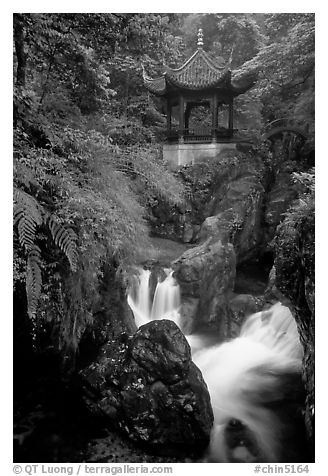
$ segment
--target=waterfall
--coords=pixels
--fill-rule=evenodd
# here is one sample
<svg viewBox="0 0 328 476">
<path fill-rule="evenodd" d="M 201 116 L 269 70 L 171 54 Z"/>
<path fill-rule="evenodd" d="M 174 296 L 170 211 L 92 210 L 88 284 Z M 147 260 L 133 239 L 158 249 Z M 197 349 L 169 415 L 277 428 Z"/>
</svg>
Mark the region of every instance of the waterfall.
<svg viewBox="0 0 328 476">
<path fill-rule="evenodd" d="M 133 297 L 133 293 L 131 291 L 128 296 L 128 303 L 133 312 L 137 326 L 139 327 L 144 324 L 153 320 L 160 319 L 168 319 L 174 321 L 181 329 L 180 314 L 179 316 L 180 300 L 180 288 L 173 276 L 173 271 L 170 269 L 165 269 L 166 277 L 163 281 L 158 280 L 154 295 L 153 301 L 151 306 L 150 283 L 149 283 L 151 272 L 140 268 L 135 300 Z"/>
<path fill-rule="evenodd" d="M 249 317 L 241 328 L 240 337 L 248 338 L 254 341 L 262 343 L 285 358 L 296 359 L 301 359 L 303 355 L 303 349 L 300 343 L 296 323 L 288 307 L 284 306 L 280 303 L 277 303 L 268 310 L 254 314 Z"/>
<path fill-rule="evenodd" d="M 205 335 L 195 334 L 186 336 L 191 348 L 193 360 L 201 371 L 209 391 L 214 417 L 214 422 L 206 461 L 215 462 L 274 462 L 289 461 L 289 457 L 294 458 L 304 456 L 299 449 L 302 445 L 303 429 L 295 423 L 298 417 L 297 410 L 302 392 L 301 369 L 303 351 L 298 335 L 297 326 L 289 309 L 278 302 L 268 310 L 256 313 L 248 317 L 242 326 L 238 337 L 224 343 L 214 343 Z M 140 270 L 136 289 L 128 295 L 128 302 L 134 314 L 137 327 L 155 319 L 171 319 L 182 329 L 179 312 L 180 304 L 180 290 L 173 276 L 173 271 L 168 269 L 164 280 L 158 280 L 151 305 L 150 284 L 150 270 Z"/>
<path fill-rule="evenodd" d="M 209 390 L 214 416 L 214 423 L 208 455 L 208 461 L 229 462 L 235 461 L 244 462 L 277 462 L 282 460 L 284 452 L 290 450 L 282 440 L 282 435 L 293 433 L 294 420 L 290 417 L 291 423 L 285 417 L 281 419 L 281 410 L 293 400 L 296 400 L 301 387 L 301 365 L 303 352 L 298 336 L 295 322 L 288 308 L 277 303 L 270 310 L 254 314 L 247 319 L 241 329 L 240 336 L 229 342 L 195 352 L 193 360 L 201 370 Z M 297 438 L 301 436 L 296 433 L 287 444 L 292 446 L 297 444 Z M 232 444 L 232 435 L 239 435 Z"/>
</svg>

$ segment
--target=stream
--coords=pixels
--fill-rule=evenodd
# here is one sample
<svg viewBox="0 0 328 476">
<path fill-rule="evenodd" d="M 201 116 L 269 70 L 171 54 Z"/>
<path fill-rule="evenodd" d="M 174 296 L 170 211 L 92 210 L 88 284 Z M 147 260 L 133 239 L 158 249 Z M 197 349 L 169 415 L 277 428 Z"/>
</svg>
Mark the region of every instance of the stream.
<svg viewBox="0 0 328 476">
<path fill-rule="evenodd" d="M 139 267 L 139 276 L 128 297 L 128 302 L 134 314 L 136 323 L 138 327 L 156 319 L 168 319 L 174 321 L 184 334 L 190 345 L 193 360 L 200 369 L 209 391 L 214 415 L 214 424 L 211 435 L 211 439 L 206 461 L 213 462 L 238 462 L 281 461 L 286 451 L 286 440 L 281 436 L 282 428 L 290 424 L 281 415 L 280 411 L 288 399 L 288 395 L 281 395 L 281 387 L 295 381 L 301 374 L 303 351 L 294 319 L 289 309 L 280 303 L 276 303 L 267 310 L 250 315 L 243 323 L 238 337 L 222 343 L 220 336 L 212 333 L 187 333 L 179 314 L 181 300 L 179 286 L 173 276 L 173 270 L 165 269 L 166 279 L 159 278 L 153 297 L 149 283 L 151 271 Z M 238 434 L 237 439 L 230 436 Z M 244 273 L 240 282 L 246 277 Z M 290 453 L 296 451 L 292 447 Z"/>
<path fill-rule="evenodd" d="M 286 461 L 299 461 L 298 438 L 294 436 L 299 430 L 298 424 L 288 415 L 289 397 L 281 388 L 294 385 L 301 371 L 302 350 L 294 320 L 288 308 L 277 303 L 268 310 L 249 316 L 242 326 L 238 337 L 226 342 L 217 334 L 202 328 L 202 332 L 187 333 L 181 321 L 179 311 L 181 304 L 180 288 L 171 269 L 163 267 L 156 286 L 151 286 L 151 271 L 140 267 L 127 299 L 133 312 L 137 327 L 157 319 L 170 319 L 181 329 L 190 345 L 193 360 L 201 370 L 210 394 L 214 416 L 214 422 L 209 449 L 202 462 L 235 462 L 280 461 L 282 453 Z M 186 462 L 185 458 L 157 456 L 149 454 L 115 430 L 96 420 L 87 413 L 74 386 L 66 386 L 58 377 L 58 381 L 46 382 L 42 380 L 26 383 L 17 391 L 26 393 L 24 408 L 20 407 L 15 420 L 20 422 L 14 431 L 14 462 L 149 462 Z M 255 274 L 253 265 L 251 272 L 256 295 L 264 288 L 266 277 L 260 270 Z M 236 279 L 236 289 L 240 292 L 245 284 L 250 285 L 247 275 L 247 269 L 243 268 Z M 38 396 L 37 389 L 42 389 L 42 394 Z M 45 360 L 41 366 L 49 365 Z"/>
</svg>

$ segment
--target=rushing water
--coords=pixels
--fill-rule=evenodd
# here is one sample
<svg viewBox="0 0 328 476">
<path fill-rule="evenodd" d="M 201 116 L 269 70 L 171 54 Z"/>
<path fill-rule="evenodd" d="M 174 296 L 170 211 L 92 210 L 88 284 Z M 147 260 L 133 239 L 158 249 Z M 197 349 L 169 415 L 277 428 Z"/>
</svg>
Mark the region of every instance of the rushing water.
<svg viewBox="0 0 328 476">
<path fill-rule="evenodd" d="M 285 447 L 281 435 L 285 432 L 293 433 L 289 426 L 294 424 L 293 418 L 290 423 L 283 419 L 276 410 L 290 399 L 290 394 L 297 393 L 297 388 L 300 384 L 300 376 L 302 356 L 302 348 L 298 338 L 296 325 L 289 309 L 277 303 L 268 311 L 255 314 L 248 318 L 242 328 L 239 337 L 229 342 L 200 351 L 194 355 L 194 361 L 201 370 L 210 392 L 215 424 L 212 431 L 210 448 L 208 456 L 210 461 L 260 461 L 275 462 L 288 459 L 289 449 Z M 228 445 L 229 433 L 238 433 L 242 436 L 232 445 Z M 295 441 L 288 441 L 288 445 L 296 445 Z"/>
<path fill-rule="evenodd" d="M 295 322 L 288 308 L 278 303 L 268 310 L 254 314 L 248 317 L 241 329 L 239 337 L 225 343 L 209 346 L 201 335 L 186 336 L 191 346 L 194 361 L 201 370 L 209 390 L 214 416 L 214 424 L 206 461 L 229 462 L 264 462 L 299 461 L 298 436 L 294 417 L 288 413 L 290 402 L 295 400 L 298 391 L 301 386 L 300 379 L 302 351 Z M 180 296 L 179 287 L 173 277 L 171 270 L 167 270 L 166 280 L 158 281 L 152 304 L 149 285 L 150 271 L 141 270 L 134 300 L 130 294 L 128 300 L 138 326 L 155 319 L 172 319 L 181 328 L 179 316 Z M 291 404 L 292 413 L 295 405 Z"/>
<path fill-rule="evenodd" d="M 165 269 L 166 277 L 163 281 L 158 281 L 152 302 L 151 302 L 149 281 L 151 272 L 148 270 L 140 270 L 138 284 L 135 294 L 135 299 L 132 294 L 128 294 L 128 303 L 133 312 L 137 326 L 139 327 L 144 324 L 153 320 L 160 319 L 167 319 L 172 320 L 181 328 L 179 311 L 180 307 L 180 290 L 178 285 L 173 277 L 173 271 L 170 269 Z"/>
</svg>

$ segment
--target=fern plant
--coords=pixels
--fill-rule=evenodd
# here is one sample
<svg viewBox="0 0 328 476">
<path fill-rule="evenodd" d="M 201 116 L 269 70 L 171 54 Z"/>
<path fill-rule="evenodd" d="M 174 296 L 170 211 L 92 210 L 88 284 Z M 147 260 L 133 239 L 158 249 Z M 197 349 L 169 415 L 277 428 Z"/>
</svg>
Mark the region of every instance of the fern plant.
<svg viewBox="0 0 328 476">
<path fill-rule="evenodd" d="M 77 271 L 77 258 L 76 237 L 72 229 L 63 227 L 57 220 L 55 216 L 46 211 L 44 207 L 32 196 L 19 188 L 14 188 L 14 225 L 17 229 L 18 239 L 20 244 L 26 253 L 26 283 L 27 309 L 29 317 L 34 321 L 42 286 L 42 281 L 41 264 L 42 260 L 41 251 L 37 243 L 37 232 L 40 227 L 46 227 L 49 231 L 54 243 L 63 253 L 66 257 L 73 272 Z"/>
<path fill-rule="evenodd" d="M 77 269 L 77 259 L 76 240 L 76 236 L 71 228 L 64 228 L 61 224 L 57 222 L 55 216 L 50 214 L 45 214 L 45 222 L 48 226 L 51 233 L 52 238 L 54 242 L 60 249 L 64 253 L 68 260 L 72 271 L 75 272 Z"/>
</svg>

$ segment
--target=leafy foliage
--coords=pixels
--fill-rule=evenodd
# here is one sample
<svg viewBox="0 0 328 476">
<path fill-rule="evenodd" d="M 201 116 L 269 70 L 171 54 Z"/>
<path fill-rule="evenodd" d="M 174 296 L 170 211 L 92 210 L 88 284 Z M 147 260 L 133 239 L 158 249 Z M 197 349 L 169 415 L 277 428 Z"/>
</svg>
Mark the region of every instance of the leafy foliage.
<svg viewBox="0 0 328 476">
<path fill-rule="evenodd" d="M 42 224 L 42 217 L 40 207 L 38 203 L 34 198 L 23 191 L 24 190 L 14 189 L 14 200 L 16 201 L 16 205 L 14 209 L 14 225 L 17 225 L 20 244 L 28 251 L 29 251 L 33 248 L 35 240 L 36 228 Z"/>
<path fill-rule="evenodd" d="M 305 222 L 314 220 L 315 210 L 315 181 L 314 168 L 307 172 L 293 173 L 292 176 L 294 182 L 298 185 L 300 197 L 287 212 L 285 217 L 284 224 L 285 229 L 290 228 L 297 228 L 302 226 Z"/>
<path fill-rule="evenodd" d="M 38 307 L 38 302 L 41 292 L 42 279 L 41 272 L 41 252 L 39 247 L 35 246 L 29 251 L 27 259 L 26 274 L 26 289 L 28 309 L 28 314 L 33 321 Z"/>
<path fill-rule="evenodd" d="M 314 169 L 308 173 L 294 173 L 294 179 L 300 187 L 300 195 L 288 211 L 284 220 L 279 227 L 274 242 L 276 278 L 276 285 L 294 304 L 298 317 L 298 325 L 306 352 L 313 353 L 314 337 L 315 280 L 315 218 L 314 195 Z M 312 357 L 306 357 L 305 372 L 311 372 L 312 377 L 305 375 L 308 385 L 313 385 L 313 366 Z M 308 402 L 313 406 L 313 389 L 309 388 Z"/>
<path fill-rule="evenodd" d="M 14 284 L 25 282 L 29 313 L 36 326 L 43 320 L 52 323 L 59 347 L 70 347 L 76 349 L 85 329 L 93 323 L 99 310 L 105 269 L 109 264 L 119 280 L 120 273 L 138 258 L 139 250 L 150 246 L 148 224 L 149 212 L 160 202 L 169 209 L 182 206 L 190 186 L 189 181 L 171 174 L 163 162 L 160 149 L 165 118 L 159 101 L 146 92 L 142 83 L 142 64 L 154 75 L 162 73 L 164 63 L 177 66 L 195 50 L 197 29 L 203 27 L 205 48 L 215 59 L 221 56 L 230 63 L 235 75 L 260 74 L 257 86 L 236 101 L 235 117 L 238 128 L 259 132 L 264 122 L 286 114 L 297 116 L 313 133 L 314 61 L 313 45 L 314 19 L 310 14 L 290 14 L 286 16 L 259 14 L 67 14 L 14 14 L 15 70 L 14 110 L 14 179 L 15 189 Z M 204 185 L 204 198 L 209 187 L 205 175 L 196 182 Z"/>
<path fill-rule="evenodd" d="M 287 260 L 288 252 L 290 262 L 296 261 L 301 259 L 297 250 L 300 245 L 300 239 L 302 240 L 306 234 L 306 230 L 310 229 L 313 235 L 312 237 L 313 255 L 314 253 L 314 221 L 315 217 L 314 168 L 308 172 L 302 172 L 298 173 L 294 172 L 292 175 L 294 181 L 299 187 L 299 198 L 296 200 L 285 214 L 285 218 L 278 230 L 277 236 L 275 240 L 275 249 L 277 257 L 281 258 L 282 254 L 287 250 L 287 254 L 284 259 Z"/>
<path fill-rule="evenodd" d="M 226 57 L 230 56 L 231 66 L 236 69 L 256 55 L 264 44 L 265 38 L 256 21 L 251 15 L 247 14 L 217 14 L 218 30 L 222 51 L 222 55 Z"/>
<path fill-rule="evenodd" d="M 158 133 L 153 118 L 160 124 L 163 119 L 141 87 L 141 59 L 156 64 L 161 56 L 162 33 L 168 29 L 168 18 L 164 15 L 152 15 L 148 18 L 138 14 L 106 15 L 70 14 L 21 14 L 15 17 L 15 37 L 19 43 L 14 62 L 17 77 L 14 99 L 14 164 L 15 202 L 14 215 L 15 233 L 14 248 L 15 289 L 20 282 L 25 282 L 28 312 L 36 330 L 46 322 L 51 322 L 54 342 L 58 348 L 76 349 L 87 326 L 91 325 L 100 309 L 104 270 L 109 264 L 118 274 L 138 258 L 139 249 L 149 247 L 147 219 L 150 203 L 157 195 L 171 204 L 182 200 L 182 187 L 166 169 L 155 141 Z M 25 81 L 18 81 L 18 72 Z"/>
<path fill-rule="evenodd" d="M 66 229 L 60 224 L 56 220 L 54 216 L 47 213 L 35 198 L 20 189 L 15 188 L 14 193 L 15 204 L 14 209 L 14 226 L 17 226 L 18 237 L 20 245 L 24 248 L 27 255 L 26 262 L 26 291 L 28 307 L 28 313 L 32 320 L 35 316 L 40 295 L 42 282 L 41 269 L 41 250 L 37 244 L 37 228 L 47 225 L 53 238 L 54 243 L 60 248 L 67 258 L 70 264 L 72 271 L 76 271 L 76 263 L 77 255 L 75 237 L 70 229 Z"/>
<path fill-rule="evenodd" d="M 70 264 L 70 267 L 74 273 L 77 269 L 77 253 L 75 243 L 75 236 L 74 232 L 70 229 L 66 229 L 57 222 L 52 215 L 49 215 L 47 219 L 47 223 L 51 232 L 51 234 L 55 244 L 59 247 L 66 256 Z"/>
<path fill-rule="evenodd" d="M 240 74 L 246 74 L 252 72 L 258 72 L 258 79 L 256 91 L 263 104 L 263 110 L 266 120 L 270 121 L 283 117 L 292 117 L 308 130 L 310 134 L 314 135 L 314 14 L 273 14 L 268 16 L 265 23 L 266 27 L 267 42 L 254 57 L 245 63 L 240 69 Z"/>
</svg>

